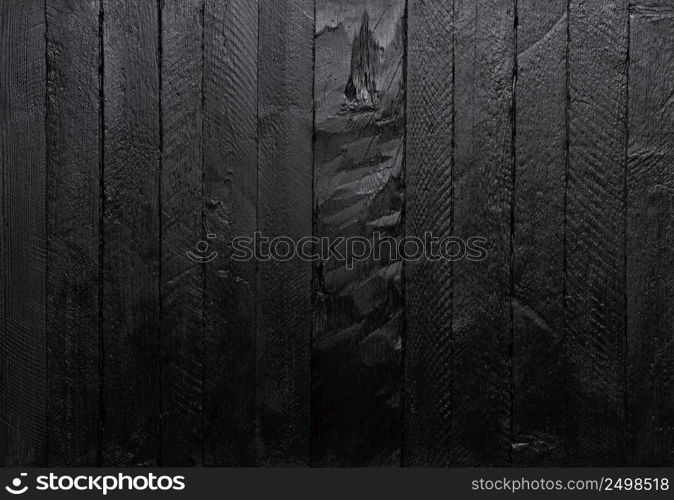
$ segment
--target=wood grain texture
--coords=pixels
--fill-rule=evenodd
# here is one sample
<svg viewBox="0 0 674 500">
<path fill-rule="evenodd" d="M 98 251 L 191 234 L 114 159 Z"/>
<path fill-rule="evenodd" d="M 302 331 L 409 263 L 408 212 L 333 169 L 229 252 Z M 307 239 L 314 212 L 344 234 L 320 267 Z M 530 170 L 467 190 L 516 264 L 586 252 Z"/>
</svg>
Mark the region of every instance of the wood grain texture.
<svg viewBox="0 0 674 500">
<path fill-rule="evenodd" d="M 217 235 L 211 242 L 220 254 L 218 258 L 205 265 L 204 408 L 205 465 L 234 466 L 254 465 L 255 459 L 255 265 L 254 261 L 240 262 L 232 260 L 230 243 L 235 237 L 252 235 L 256 228 L 257 196 L 257 46 L 258 6 L 255 0 L 234 0 L 224 3 L 217 0 L 207 0 L 205 5 L 204 44 L 204 233 Z"/>
<path fill-rule="evenodd" d="M 334 238 L 350 236 L 373 237 L 375 231 L 395 239 L 402 234 L 401 212 L 404 195 L 402 180 L 404 149 L 404 2 L 318 0 L 316 4 L 315 135 L 315 168 L 314 191 L 316 236 Z M 351 267 L 337 259 L 329 259 L 315 265 L 316 285 L 312 366 L 312 463 L 318 466 L 399 465 L 402 427 L 400 397 L 401 385 L 402 263 L 389 258 L 385 244 L 381 261 L 370 258 Z"/>
<path fill-rule="evenodd" d="M 627 0 L 571 0 L 569 22 L 570 43 L 569 50 L 569 153 L 566 225 L 566 320 L 569 356 L 568 409 L 567 419 L 568 465 L 593 466 L 623 464 L 625 456 L 625 326 L 624 223 L 626 135 Z"/>
<path fill-rule="evenodd" d="M 158 4 L 143 0 L 105 0 L 103 4 L 104 86 L 104 143 L 103 289 L 102 312 L 104 399 L 102 459 L 104 465 L 153 465 L 158 464 L 160 421 L 160 361 L 159 357 L 160 279 L 160 146 L 159 35 Z"/>
<path fill-rule="evenodd" d="M 46 290 L 45 286 L 46 244 L 46 224 L 44 210 L 46 199 L 45 159 L 46 155 L 45 116 L 46 81 L 44 0 L 7 0 L 0 7 L 0 66 L 2 73 L 0 85 L 0 160 L 2 167 L 2 235 L 0 242 L 3 318 L 0 340 L 0 457 L 0 466 L 36 466 L 45 464 L 46 437 Z"/>
<path fill-rule="evenodd" d="M 510 461 L 511 394 L 510 387 L 511 312 L 510 308 L 511 234 L 514 105 L 513 100 L 515 45 L 514 2 L 501 2 L 456 0 L 455 120 L 454 219 L 455 234 L 463 238 L 486 237 L 487 259 L 481 262 L 460 261 L 454 265 L 453 397 L 452 440 L 453 464 L 466 466 L 504 466 Z"/>
<path fill-rule="evenodd" d="M 258 111 L 259 167 L 258 230 L 266 237 L 288 237 L 296 241 L 312 236 L 313 126 L 313 46 L 314 6 L 312 0 L 279 0 L 273 2 L 265 1 L 260 4 Z M 305 260 L 294 258 L 289 261 L 263 261 L 259 263 L 257 307 L 257 465 L 308 465 L 310 461 L 310 388 L 312 264 Z"/>
<path fill-rule="evenodd" d="M 203 256 L 196 247 L 199 241 L 208 241 L 202 226 L 203 201 L 202 134 L 203 119 L 202 100 L 203 62 L 202 53 L 204 0 L 164 1 L 162 12 L 162 59 L 161 63 L 162 143 L 161 207 L 162 225 L 161 256 L 162 262 L 161 291 L 162 310 L 161 325 L 162 466 L 187 466 L 201 464 L 203 451 L 203 330 L 204 273 L 202 264 L 188 258 L 188 250 L 198 257 Z"/>
<path fill-rule="evenodd" d="M 453 153 L 454 15 L 452 2 L 437 0 L 426 2 L 411 1 L 408 5 L 407 121 L 405 235 L 423 239 L 427 231 L 439 239 L 452 236 L 453 183 Z M 405 263 L 405 351 L 403 466 L 451 466 L 452 404 L 452 282 L 453 262 L 445 260 L 422 259 Z"/>
<path fill-rule="evenodd" d="M 672 222 L 674 215 L 674 152 L 672 138 L 674 120 L 674 8 L 669 1 L 642 1 L 633 6 L 630 17 L 629 120 L 627 223 L 627 301 L 629 370 L 628 375 L 628 398 L 630 445 L 628 451 L 629 465 L 650 466 L 671 466 L 674 462 L 674 400 L 672 389 L 674 382 L 673 356 L 674 308 L 672 301 L 674 294 L 674 229 Z"/>
<path fill-rule="evenodd" d="M 517 159 L 514 192 L 513 271 L 513 464 L 520 466 L 561 466 L 565 456 L 565 412 L 564 291 L 564 198 L 566 171 L 566 126 L 567 0 L 518 0 L 518 54 L 516 155 Z"/>
<path fill-rule="evenodd" d="M 0 13 L 0 466 L 509 466 L 668 466 L 674 464 L 673 274 L 674 158 L 674 5 L 663 0 L 3 0 Z M 485 237 L 485 261 L 423 258 L 405 262 L 387 255 L 390 242 L 379 242 L 384 255 L 351 264 L 333 257 L 321 262 L 234 260 L 232 240 L 259 231 L 266 237 L 385 237 Z"/>
<path fill-rule="evenodd" d="M 48 389 L 48 463 L 63 466 L 93 466 L 98 464 L 100 449 L 99 431 L 100 405 L 99 285 L 100 259 L 99 238 L 100 206 L 100 79 L 99 74 L 100 58 L 99 18 L 100 4 L 98 0 L 47 0 L 46 5 L 47 37 L 47 145 L 47 226 L 48 242 L 47 261 Z"/>
</svg>

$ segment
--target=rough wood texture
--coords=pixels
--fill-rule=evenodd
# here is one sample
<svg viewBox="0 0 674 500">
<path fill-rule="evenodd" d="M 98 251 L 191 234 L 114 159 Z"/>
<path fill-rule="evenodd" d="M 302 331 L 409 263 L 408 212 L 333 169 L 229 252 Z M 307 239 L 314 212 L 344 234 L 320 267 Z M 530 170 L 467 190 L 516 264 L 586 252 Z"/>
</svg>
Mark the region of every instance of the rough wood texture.
<svg viewBox="0 0 674 500">
<path fill-rule="evenodd" d="M 568 449 L 568 465 L 600 466 L 619 465 L 625 461 L 625 316 L 624 217 L 626 124 L 627 0 L 571 0 L 569 22 L 570 39 L 569 54 L 569 153 L 566 225 L 566 317 L 569 364 L 567 429 Z"/>
<path fill-rule="evenodd" d="M 629 465 L 670 466 L 674 463 L 674 398 L 671 391 L 674 381 L 674 311 L 672 305 L 674 294 L 674 224 L 674 152 L 672 140 L 674 121 L 674 105 L 671 98 L 674 93 L 674 6 L 668 1 L 642 1 L 633 7 L 631 14 L 629 86 L 629 129 L 627 214 L 627 301 L 629 370 L 628 375 L 628 406 L 630 418 Z"/>
<path fill-rule="evenodd" d="M 258 230 L 266 237 L 289 237 L 296 241 L 312 235 L 312 197 L 313 161 L 312 149 L 313 71 L 313 0 L 278 0 L 261 2 L 260 8 L 258 108 L 259 146 L 258 189 Z M 257 465 L 308 465 L 310 461 L 310 372 L 312 267 L 310 262 L 295 258 L 285 262 L 259 262 L 257 309 Z"/>
<path fill-rule="evenodd" d="M 99 0 L 47 0 L 46 5 L 47 37 L 47 145 L 47 222 L 48 244 L 47 258 L 48 390 L 48 463 L 61 466 L 92 466 L 98 464 L 100 449 L 99 430 L 100 408 L 99 284 L 100 260 L 99 238 L 100 204 L 100 82 L 99 73 L 100 59 L 99 16 L 100 4 Z"/>
<path fill-rule="evenodd" d="M 6 0 L 0 8 L 0 67 L 2 71 L 0 82 L 0 159 L 2 170 L 2 218 L 0 244 L 0 280 L 2 284 L 3 321 L 0 331 L 0 466 L 42 465 L 45 460 L 46 438 L 46 315 L 45 265 L 46 245 L 45 217 L 46 187 L 45 164 L 46 147 L 45 128 L 45 29 L 43 0 Z"/>
<path fill-rule="evenodd" d="M 511 230 L 514 104 L 513 100 L 515 47 L 514 2 L 494 2 L 486 0 L 455 0 L 456 43 L 455 88 L 454 232 L 462 238 L 486 237 L 487 259 L 481 262 L 460 261 L 454 265 L 453 374 L 452 460 L 455 465 L 472 466 L 504 466 L 510 461 L 511 396 L 510 391 L 511 307 L 510 297 L 511 263 Z"/>
<path fill-rule="evenodd" d="M 517 159 L 514 192 L 513 257 L 513 464 L 520 466 L 558 466 L 563 464 L 565 449 L 565 418 L 564 305 L 564 196 L 566 170 L 566 120 L 567 0 L 518 0 L 518 76 L 516 89 L 517 111 L 516 155 Z"/>
<path fill-rule="evenodd" d="M 159 376 L 160 260 L 160 213 L 159 208 L 160 164 L 159 33 L 158 5 L 144 0 L 105 0 L 103 4 L 104 88 L 104 182 L 102 335 L 103 341 L 104 412 L 103 417 L 103 465 L 157 465 L 159 449 L 160 380 Z"/>
<path fill-rule="evenodd" d="M 210 241 L 203 233 L 202 218 L 202 193 L 203 179 L 202 156 L 203 0 L 164 1 L 162 12 L 162 59 L 161 63 L 162 131 L 162 184 L 161 188 L 162 212 L 162 267 L 161 286 L 162 316 L 161 320 L 162 466 L 195 465 L 202 463 L 203 441 L 203 315 L 204 285 L 203 266 L 186 255 L 189 250 L 197 257 L 205 257 L 196 247 L 199 241 Z"/>
<path fill-rule="evenodd" d="M 205 266 L 204 419 L 205 464 L 225 466 L 253 465 L 255 458 L 255 265 L 254 261 L 238 262 L 231 259 L 229 244 L 234 237 L 252 235 L 256 228 L 257 192 L 257 46 L 258 6 L 254 0 L 234 0 L 224 3 L 217 0 L 206 0 L 204 26 L 204 233 L 217 235 L 210 243 L 220 256 Z"/>
<path fill-rule="evenodd" d="M 315 134 L 315 178 L 314 182 L 315 232 L 317 237 L 370 236 L 377 230 L 383 235 L 397 237 L 402 233 L 401 216 L 403 197 L 402 174 L 404 150 L 404 2 L 318 0 L 316 5 Z M 316 282 L 312 368 L 312 460 L 315 465 L 394 465 L 400 462 L 401 424 L 401 341 L 402 313 L 401 262 L 388 261 L 385 249 L 383 259 L 358 262 L 350 270 L 345 263 L 332 258 L 315 266 Z"/>
<path fill-rule="evenodd" d="M 452 236 L 453 154 L 454 15 L 452 3 L 442 0 L 425 2 L 409 1 L 408 25 L 407 106 L 408 111 L 406 163 L 405 235 L 423 239 L 427 231 L 437 238 Z M 405 263 L 405 369 L 403 466 L 451 466 L 452 402 L 452 281 L 453 263 L 445 260 L 424 260 Z"/>
<path fill-rule="evenodd" d="M 0 466 L 142 465 L 549 466 L 673 465 L 674 461 L 673 247 L 674 5 L 665 0 L 3 0 L 0 13 Z M 260 231 L 267 237 L 379 237 L 381 256 L 350 265 L 334 258 L 321 262 L 234 261 L 232 239 Z M 388 255 L 393 239 L 432 236 L 485 237 L 487 259 L 401 261 Z"/>
</svg>

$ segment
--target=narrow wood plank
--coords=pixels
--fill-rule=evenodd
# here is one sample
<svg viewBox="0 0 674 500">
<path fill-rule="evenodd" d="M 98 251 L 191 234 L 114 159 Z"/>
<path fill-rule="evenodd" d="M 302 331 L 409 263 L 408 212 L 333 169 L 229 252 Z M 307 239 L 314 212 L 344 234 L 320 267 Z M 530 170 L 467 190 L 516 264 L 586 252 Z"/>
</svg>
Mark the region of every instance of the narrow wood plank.
<svg viewBox="0 0 674 500">
<path fill-rule="evenodd" d="M 400 237 L 402 230 L 404 132 L 404 0 L 349 2 L 334 0 L 318 0 L 316 4 L 315 136 L 315 173 L 314 194 L 316 236 L 331 238 L 350 236 L 372 237 L 375 230 L 383 236 Z M 399 465 L 402 427 L 400 397 L 401 388 L 402 262 L 389 259 L 386 245 L 380 260 L 371 258 L 350 267 L 344 261 L 330 259 L 315 265 L 316 289 L 312 367 L 312 460 L 314 465 Z"/>
<path fill-rule="evenodd" d="M 564 201 L 566 169 L 566 102 L 567 0 L 518 0 L 518 77 L 516 91 L 517 106 L 516 173 L 514 216 L 513 279 L 513 464 L 520 466 L 559 466 L 563 464 L 565 451 L 565 422 L 564 301 Z"/>
<path fill-rule="evenodd" d="M 99 429 L 100 386 L 99 299 L 100 145 L 100 53 L 99 20 L 100 2 L 96 0 L 46 0 L 47 37 L 47 145 L 47 217 L 48 239 L 47 265 L 48 385 L 48 464 L 62 466 L 94 466 L 98 464 L 100 450 Z"/>
<path fill-rule="evenodd" d="M 102 457 L 105 465 L 153 465 L 158 463 L 160 397 L 159 358 L 160 218 L 159 207 L 160 167 L 159 28 L 157 3 L 140 0 L 104 0 L 104 152 L 103 291 L 102 310 L 104 401 Z"/>
<path fill-rule="evenodd" d="M 0 159 L 2 167 L 2 237 L 0 244 L 3 297 L 3 320 L 0 332 L 0 466 L 43 466 L 46 459 L 46 302 L 46 225 L 45 214 L 46 192 L 45 160 L 46 150 L 45 123 L 45 101 L 46 83 L 44 0 L 6 0 L 0 8 L 0 66 L 3 75 L 0 84 Z"/>
<path fill-rule="evenodd" d="M 571 0 L 569 20 L 570 43 L 569 50 L 569 153 L 566 225 L 567 296 L 566 313 L 570 373 L 568 391 L 568 464 L 581 466 L 620 465 L 625 460 L 625 309 L 624 224 L 626 133 L 627 0 Z"/>
<path fill-rule="evenodd" d="M 279 0 L 260 4 L 258 109 L 259 139 L 259 168 L 258 230 L 266 237 L 288 237 L 296 241 L 312 235 L 313 137 L 313 46 L 314 0 Z M 305 260 L 294 258 L 288 262 L 264 261 L 259 263 L 257 326 L 257 451 L 258 465 L 308 465 L 310 450 L 310 374 L 312 264 Z"/>
<path fill-rule="evenodd" d="M 5 233 L 5 158 L 7 147 L 7 125 L 5 117 L 8 109 L 12 104 L 5 79 L 0 82 L 0 100 L 1 110 L 0 159 L 0 312 L 1 316 L 0 327 L 0 373 L 2 377 L 0 381 L 0 409 L 3 419 L 0 423 L 0 449 L 3 457 L 9 457 L 11 432 L 10 424 L 5 418 L 8 414 L 8 407 L 6 401 L 6 395 L 9 390 L 8 382 L 6 376 L 9 358 L 8 345 L 8 338 L 6 326 L 7 269 L 6 271 L 7 239 Z M 4 4 L 1 11 L 3 15 L 0 19 L 0 38 L 4 55 L 8 52 L 5 41 L 9 39 L 8 10 L 10 4 Z M 5 57 L 0 58 L 0 67 L 4 69 L 9 65 Z M 5 458 L 0 462 L 0 466 L 7 466 L 9 461 Z"/>
<path fill-rule="evenodd" d="M 205 465 L 250 466 L 255 462 L 255 261 L 238 262 L 231 259 L 231 240 L 237 236 L 252 236 L 256 228 L 257 190 L 257 45 L 258 1 L 234 0 L 224 3 L 217 0 L 207 0 L 205 5 L 204 46 L 204 224 L 206 234 L 216 235 L 209 243 L 221 255 L 205 266 L 204 409 Z"/>
<path fill-rule="evenodd" d="M 162 262 L 161 290 L 162 310 L 161 324 L 162 466 L 187 466 L 201 464 L 203 448 L 203 267 L 199 260 L 205 256 L 196 247 L 199 241 L 207 240 L 202 227 L 202 193 L 203 179 L 202 158 L 203 0 L 164 2 L 162 12 L 162 62 L 161 66 L 162 130 L 162 167 L 161 206 L 162 226 L 161 256 Z M 187 257 L 187 251 L 193 252 L 194 260 Z"/>
<path fill-rule="evenodd" d="M 441 0 L 427 2 L 410 2 L 408 7 L 407 108 L 408 112 L 406 162 L 405 235 L 423 239 L 427 231 L 439 239 L 452 236 L 452 183 L 453 153 L 454 15 L 452 3 Z M 423 259 L 405 263 L 405 373 L 403 462 L 407 466 L 449 466 L 451 458 L 450 446 L 452 418 L 451 396 L 452 310 L 452 280 L 453 262 L 446 260 Z"/>
<path fill-rule="evenodd" d="M 461 261 L 454 264 L 453 373 L 452 459 L 455 465 L 474 466 L 504 466 L 510 461 L 511 396 L 510 392 L 511 306 L 510 300 L 511 260 L 511 229 L 514 107 L 513 102 L 515 43 L 514 2 L 495 2 L 488 0 L 457 0 L 455 4 L 456 28 L 454 214 L 455 235 L 463 238 L 486 237 L 487 259 L 481 262 Z"/>
<path fill-rule="evenodd" d="M 644 1 L 633 7 L 630 18 L 629 118 L 627 229 L 627 300 L 629 369 L 628 374 L 628 405 L 630 420 L 629 464 L 637 466 L 671 466 L 674 462 L 674 398 L 672 392 L 674 384 L 674 304 L 671 299 L 674 295 L 674 227 L 672 223 L 674 216 L 674 152 L 672 137 L 674 126 L 674 9 L 670 1 Z"/>
</svg>

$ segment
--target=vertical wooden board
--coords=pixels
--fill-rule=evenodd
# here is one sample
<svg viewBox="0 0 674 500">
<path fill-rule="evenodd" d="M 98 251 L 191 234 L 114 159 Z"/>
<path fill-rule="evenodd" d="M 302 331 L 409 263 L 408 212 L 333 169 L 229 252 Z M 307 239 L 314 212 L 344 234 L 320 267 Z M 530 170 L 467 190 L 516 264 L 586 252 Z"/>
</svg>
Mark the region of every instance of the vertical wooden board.
<svg viewBox="0 0 674 500">
<path fill-rule="evenodd" d="M 36 466 L 45 464 L 46 434 L 46 291 L 45 283 L 46 225 L 45 214 L 46 192 L 45 159 L 46 155 L 45 118 L 45 102 L 46 82 L 44 0 L 6 0 L 0 8 L 0 66 L 2 73 L 0 85 L 0 160 L 2 167 L 2 207 L 1 272 L 3 295 L 3 320 L 0 338 L 0 466 Z"/>
<path fill-rule="evenodd" d="M 671 466 L 674 462 L 674 368 L 673 336 L 674 332 L 674 271 L 671 266 L 674 261 L 674 183 L 672 130 L 674 126 L 674 107 L 671 97 L 674 93 L 674 8 L 669 1 L 642 1 L 633 7 L 630 18 L 629 120 L 627 224 L 627 286 L 629 371 L 628 376 L 628 402 L 631 440 L 629 450 L 630 466 Z"/>
<path fill-rule="evenodd" d="M 258 6 L 255 0 L 232 0 L 226 3 L 215 0 L 207 0 L 205 5 L 204 48 L 204 232 L 216 236 L 210 241 L 220 256 L 205 265 L 204 412 L 205 465 L 250 466 L 255 460 L 255 261 L 237 262 L 231 258 L 231 240 L 236 237 L 252 236 L 256 228 L 257 196 L 257 46 Z"/>
<path fill-rule="evenodd" d="M 274 0 L 260 3 L 258 110 L 259 146 L 259 167 L 258 230 L 267 238 L 283 237 L 297 241 L 312 235 L 313 129 L 313 44 L 314 10 L 313 0 Z M 309 463 L 310 445 L 310 372 L 312 264 L 295 256 L 289 261 L 259 261 L 257 325 L 257 453 L 259 465 L 305 465 Z"/>
<path fill-rule="evenodd" d="M 317 237 L 334 239 L 339 237 L 358 236 L 374 239 L 373 233 L 398 238 L 402 232 L 404 132 L 404 72 L 405 2 L 317 0 L 315 38 L 315 178 L 314 182 L 315 232 Z M 401 426 L 402 262 L 389 259 L 385 248 L 381 260 L 369 259 L 350 267 L 342 260 L 334 258 L 315 264 L 316 292 L 312 357 L 312 462 L 320 466 L 347 465 L 394 465 L 400 463 Z"/>
<path fill-rule="evenodd" d="M 207 256 L 197 246 L 208 240 L 203 233 L 202 218 L 203 205 L 202 198 L 203 176 L 202 160 L 203 0 L 164 2 L 162 12 L 161 110 L 162 114 L 162 184 L 161 188 L 162 212 L 162 264 L 161 289 L 162 311 L 161 326 L 162 466 L 185 466 L 201 464 L 203 451 L 203 266 L 200 261 Z"/>
<path fill-rule="evenodd" d="M 102 460 L 105 465 L 153 465 L 158 463 L 160 396 L 159 358 L 160 218 L 159 207 L 160 167 L 159 27 L 157 3 L 140 0 L 105 0 L 103 16 L 104 72 L 104 128 L 103 277 L 102 316 L 104 397 Z"/>
<path fill-rule="evenodd" d="M 435 0 L 430 2 L 410 1 L 408 5 L 407 110 L 405 235 L 423 239 L 428 231 L 437 239 L 452 236 L 452 180 L 453 158 L 454 11 L 452 2 Z M 452 417 L 451 399 L 452 303 L 452 262 L 445 260 L 422 259 L 405 263 L 405 371 L 403 464 L 407 466 L 449 466 L 451 458 L 450 446 Z"/>
<path fill-rule="evenodd" d="M 8 416 L 8 406 L 6 402 L 6 395 L 10 389 L 7 378 L 8 356 L 8 338 L 6 328 L 6 321 L 7 273 L 5 268 L 7 260 L 6 241 L 5 207 L 4 203 L 5 177 L 5 151 L 7 150 L 8 136 L 7 124 L 5 118 L 8 109 L 12 104 L 6 83 L 6 79 L 1 79 L 0 84 L 0 121 L 1 125 L 0 134 L 0 274 L 0 394 L 0 411 L 3 416 Z M 10 439 L 12 430 L 7 423 L 3 422 L 0 426 L 0 450 L 5 458 L 9 456 Z M 2 16 L 0 20 L 0 38 L 4 55 L 7 49 L 5 41 L 9 39 L 9 27 L 6 21 L 9 5 L 4 3 L 1 8 Z M 0 61 L 3 71 L 7 66 L 7 60 L 3 57 Z M 6 458 L 0 461 L 0 466 L 8 466 Z"/>
<path fill-rule="evenodd" d="M 47 255 L 48 399 L 48 464 L 62 466 L 92 466 L 98 464 L 99 456 L 100 357 L 99 332 L 99 293 L 100 251 L 99 247 L 100 197 L 100 60 L 99 16 L 100 4 L 99 0 L 46 0 L 47 29 L 47 216 L 48 248 Z"/>
<path fill-rule="evenodd" d="M 567 423 L 568 465 L 585 466 L 618 465 L 624 462 L 625 440 L 625 331 L 624 220 L 626 121 L 627 0 L 571 0 L 569 15 L 569 154 L 566 223 L 566 317 L 569 364 L 568 407 Z"/>
<path fill-rule="evenodd" d="M 520 466 L 561 466 L 564 459 L 565 411 L 564 314 L 564 200 L 566 169 L 566 120 L 567 0 L 518 0 L 518 51 L 516 165 L 514 192 L 513 273 L 513 464 Z"/>
<path fill-rule="evenodd" d="M 7 148 L 7 125 L 4 120 L 8 109 L 12 104 L 9 98 L 8 91 L 3 78 L 0 82 L 0 120 L 1 125 L 0 134 L 0 273 L 0 313 L 1 317 L 0 324 L 0 397 L 0 411 L 5 419 L 8 415 L 8 406 L 6 402 L 6 397 L 10 388 L 7 378 L 9 357 L 6 324 L 7 273 L 6 266 L 8 252 L 6 250 L 7 239 L 5 233 L 6 229 L 5 218 L 4 192 L 5 188 L 5 152 Z M 4 457 L 9 457 L 10 448 L 11 428 L 4 420 L 0 425 L 0 450 Z M 3 54 L 6 48 L 4 41 L 8 38 L 8 27 L 6 22 L 2 22 L 6 17 L 8 4 L 4 4 L 1 11 L 3 15 L 0 21 L 0 36 L 2 41 Z M 7 458 L 0 461 L 0 466 L 8 466 Z M 3 69 L 8 65 L 3 57 L 0 62 Z"/>
<path fill-rule="evenodd" d="M 482 237 L 486 239 L 487 259 L 477 262 L 463 260 L 454 264 L 453 375 L 452 457 L 454 465 L 473 466 L 504 466 L 510 461 L 511 396 L 510 392 L 511 308 L 510 298 L 511 262 L 511 230 L 514 104 L 513 100 L 515 47 L 515 2 L 496 2 L 489 0 L 456 0 L 455 114 L 454 221 L 455 234 L 461 238 Z"/>
</svg>

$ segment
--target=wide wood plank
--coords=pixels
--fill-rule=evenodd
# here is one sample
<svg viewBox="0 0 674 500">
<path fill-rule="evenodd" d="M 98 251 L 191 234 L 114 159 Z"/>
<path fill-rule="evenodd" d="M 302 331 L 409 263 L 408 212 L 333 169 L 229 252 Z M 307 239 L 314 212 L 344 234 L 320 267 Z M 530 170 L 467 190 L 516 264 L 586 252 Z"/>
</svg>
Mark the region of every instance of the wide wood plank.
<svg viewBox="0 0 674 500">
<path fill-rule="evenodd" d="M 315 168 L 314 195 L 316 236 L 331 238 L 350 236 L 373 237 L 375 231 L 384 236 L 399 237 L 402 231 L 404 132 L 404 2 L 316 0 L 315 136 Z M 384 245 L 383 255 L 350 265 L 339 259 L 329 259 L 314 266 L 316 284 L 312 368 L 312 460 L 314 465 L 394 465 L 400 462 L 401 427 L 402 263 L 389 258 L 388 246 Z"/>
<path fill-rule="evenodd" d="M 255 460 L 255 261 L 237 262 L 231 258 L 231 240 L 237 236 L 252 236 L 256 228 L 257 194 L 257 46 L 258 6 L 255 0 L 234 0 L 224 3 L 218 0 L 206 0 L 204 26 L 204 206 L 204 227 L 206 235 L 215 235 L 207 241 L 220 256 L 205 265 L 204 404 L 205 465 L 236 466 L 253 465 Z"/>
<path fill-rule="evenodd" d="M 103 16 L 104 74 L 104 128 L 103 279 L 102 317 L 104 394 L 103 423 L 103 465 L 153 465 L 158 463 L 160 422 L 159 331 L 160 305 L 160 214 L 159 209 L 160 167 L 159 29 L 158 4 L 143 0 L 105 0 Z"/>
<path fill-rule="evenodd" d="M 454 13 L 451 2 L 435 0 L 426 2 L 410 1 L 408 9 L 407 116 L 405 235 L 423 239 L 427 232 L 440 239 L 452 236 L 452 183 L 453 155 Z M 453 262 L 443 259 L 423 259 L 405 263 L 405 372 L 403 461 L 405 466 L 447 466 L 451 464 L 452 391 L 451 384 Z"/>
<path fill-rule="evenodd" d="M 47 217 L 48 239 L 47 265 L 48 385 L 48 464 L 62 466 L 93 466 L 98 464 L 100 451 L 100 356 L 99 331 L 100 249 L 99 245 L 101 144 L 100 81 L 99 69 L 101 61 L 99 23 L 100 2 L 96 0 L 47 0 L 46 5 L 47 37 L 47 89 L 48 93 L 47 126 Z"/>
<path fill-rule="evenodd" d="M 672 264 L 674 257 L 674 147 L 673 141 L 674 119 L 674 7 L 669 1 L 643 1 L 633 6 L 630 17 L 629 118 L 627 221 L 627 302 L 629 370 L 628 375 L 629 444 L 629 465 L 648 466 L 671 466 L 674 462 L 674 309 L 674 271 Z"/>
<path fill-rule="evenodd" d="M 202 195 L 203 177 L 202 158 L 203 0 L 163 2 L 162 19 L 161 101 L 162 105 L 162 185 L 161 296 L 162 306 L 161 329 L 162 465 L 169 466 L 201 464 L 203 448 L 203 274 L 203 265 L 198 261 L 208 255 L 197 247 L 200 241 L 208 240 L 202 231 Z M 187 251 L 193 252 L 193 259 L 188 258 Z"/>
<path fill-rule="evenodd" d="M 589 466 L 620 465 L 625 459 L 625 287 L 624 222 L 626 139 L 627 53 L 627 0 L 571 0 L 569 22 L 570 43 L 569 50 L 569 153 L 566 224 L 566 318 L 569 365 L 567 426 L 568 430 L 568 465 Z"/>
<path fill-rule="evenodd" d="M 520 0 L 518 4 L 518 76 L 516 89 L 517 113 L 516 155 L 517 159 L 514 190 L 513 263 L 513 464 L 521 466 L 559 466 L 563 464 L 565 449 L 565 428 L 564 293 L 564 200 L 566 169 L 566 126 L 567 0 Z"/>
<path fill-rule="evenodd" d="M 455 7 L 456 42 L 455 87 L 454 232 L 461 238 L 482 237 L 486 239 L 487 259 L 479 262 L 463 260 L 454 264 L 453 375 L 452 459 L 454 464 L 468 466 L 503 466 L 510 461 L 511 396 L 510 391 L 511 363 L 511 225 L 513 166 L 513 132 L 515 107 L 513 100 L 515 48 L 515 3 L 483 0 L 457 0 Z"/>
<path fill-rule="evenodd" d="M 46 192 L 45 160 L 46 150 L 45 123 L 45 99 L 46 83 L 44 0 L 6 0 L 0 8 L 0 67 L 2 71 L 0 83 L 0 158 L 2 173 L 0 259 L 0 280 L 2 288 L 2 319 L 0 334 L 0 466 L 44 466 L 46 445 L 46 291 L 45 283 L 46 225 L 45 214 Z"/>
<path fill-rule="evenodd" d="M 314 5 L 312 0 L 278 0 L 273 2 L 263 1 L 260 6 L 258 109 L 259 148 L 258 187 L 258 229 L 266 238 L 287 237 L 297 241 L 312 234 L 313 130 L 313 27 Z M 309 465 L 310 441 L 310 373 L 312 264 L 296 257 L 288 261 L 263 261 L 259 263 L 259 290 L 257 300 L 257 451 L 258 465 Z"/>
</svg>

